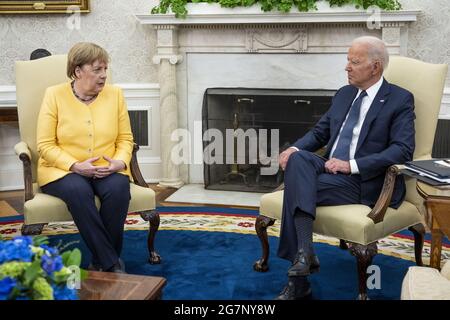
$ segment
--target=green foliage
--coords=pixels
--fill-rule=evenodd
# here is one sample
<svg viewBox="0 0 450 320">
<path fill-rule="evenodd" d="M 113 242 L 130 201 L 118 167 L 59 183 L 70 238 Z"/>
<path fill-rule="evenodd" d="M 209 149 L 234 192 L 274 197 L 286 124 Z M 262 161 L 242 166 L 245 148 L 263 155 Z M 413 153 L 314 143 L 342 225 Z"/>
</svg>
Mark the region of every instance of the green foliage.
<svg viewBox="0 0 450 320">
<path fill-rule="evenodd" d="M 316 4 L 319 0 L 160 0 L 159 5 L 154 7 L 151 12 L 153 14 L 163 14 L 167 13 L 169 9 L 174 13 L 177 18 L 185 18 L 187 14 L 186 4 L 189 2 L 196 3 L 202 2 L 211 3 L 219 3 L 223 7 L 229 8 L 242 7 L 249 7 L 256 3 L 260 3 L 262 11 L 269 11 L 276 10 L 287 13 L 294 7 L 303 12 L 317 9 Z M 325 0 L 329 2 L 330 6 L 341 6 L 349 4 L 353 4 L 357 8 L 362 8 L 366 9 L 371 6 L 376 6 L 383 10 L 397 10 L 401 9 L 401 5 L 398 0 Z"/>
</svg>

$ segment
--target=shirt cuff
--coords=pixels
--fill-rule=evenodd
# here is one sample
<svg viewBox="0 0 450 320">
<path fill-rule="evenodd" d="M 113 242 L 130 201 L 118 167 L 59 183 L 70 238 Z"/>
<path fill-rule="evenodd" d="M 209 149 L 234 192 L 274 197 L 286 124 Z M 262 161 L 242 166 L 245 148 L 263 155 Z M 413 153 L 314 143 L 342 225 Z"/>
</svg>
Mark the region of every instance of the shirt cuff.
<svg viewBox="0 0 450 320">
<path fill-rule="evenodd" d="M 297 147 L 293 146 L 288 148 L 296 149 L 294 150 L 299 151 L 300 151 Z"/>
<path fill-rule="evenodd" d="M 359 169 L 357 165 L 356 160 L 352 159 L 353 160 L 349 160 L 351 170 L 351 174 L 359 174 Z"/>
</svg>

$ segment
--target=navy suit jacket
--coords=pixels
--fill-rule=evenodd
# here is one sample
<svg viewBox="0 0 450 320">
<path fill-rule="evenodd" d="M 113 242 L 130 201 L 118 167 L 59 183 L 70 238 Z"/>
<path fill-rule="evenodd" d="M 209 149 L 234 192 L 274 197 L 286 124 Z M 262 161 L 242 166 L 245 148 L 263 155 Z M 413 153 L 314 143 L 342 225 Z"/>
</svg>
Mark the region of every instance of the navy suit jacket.
<svg viewBox="0 0 450 320">
<path fill-rule="evenodd" d="M 381 192 L 385 174 L 388 167 L 394 164 L 401 164 L 412 160 L 415 146 L 414 109 L 414 96 L 408 91 L 384 80 L 369 109 L 361 129 L 354 158 L 360 171 L 361 181 L 361 203 L 370 206 L 375 204 Z M 345 118 L 358 91 L 356 87 L 348 85 L 338 90 L 332 100 L 332 105 L 326 113 L 310 131 L 293 145 L 298 148 L 313 152 L 327 145 L 325 157 L 329 157 L 333 145 L 338 135 Z M 406 191 L 403 176 L 397 178 L 390 206 L 395 208 L 399 207 L 404 198 Z"/>
</svg>

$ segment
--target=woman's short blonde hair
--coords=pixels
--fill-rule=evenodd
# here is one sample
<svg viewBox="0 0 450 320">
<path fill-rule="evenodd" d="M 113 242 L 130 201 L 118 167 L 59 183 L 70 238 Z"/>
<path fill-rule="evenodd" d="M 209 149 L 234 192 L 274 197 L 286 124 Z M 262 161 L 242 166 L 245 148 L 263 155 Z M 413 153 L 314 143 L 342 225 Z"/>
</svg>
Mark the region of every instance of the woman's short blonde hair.
<svg viewBox="0 0 450 320">
<path fill-rule="evenodd" d="M 75 71 L 78 66 L 80 67 L 86 64 L 92 64 L 97 60 L 105 63 L 109 63 L 109 56 L 105 49 L 93 43 L 85 42 L 81 42 L 74 45 L 70 50 L 68 54 L 67 61 L 67 76 L 71 79 L 76 79 Z"/>
</svg>

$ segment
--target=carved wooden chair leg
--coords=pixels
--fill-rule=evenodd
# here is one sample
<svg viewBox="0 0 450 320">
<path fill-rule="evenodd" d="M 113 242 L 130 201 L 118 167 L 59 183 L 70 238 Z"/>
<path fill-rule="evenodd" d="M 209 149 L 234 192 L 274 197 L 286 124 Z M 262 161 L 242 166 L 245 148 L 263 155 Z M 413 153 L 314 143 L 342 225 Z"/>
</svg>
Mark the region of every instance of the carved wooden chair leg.
<svg viewBox="0 0 450 320">
<path fill-rule="evenodd" d="M 151 210 L 149 211 L 144 211 L 140 213 L 141 217 L 146 221 L 149 221 L 149 231 L 147 241 L 148 251 L 150 256 L 149 261 L 150 264 L 157 264 L 161 263 L 161 258 L 159 254 L 155 251 L 154 246 L 154 239 L 159 227 L 160 221 L 159 213 L 155 210 Z"/>
<path fill-rule="evenodd" d="M 365 245 L 350 243 L 350 251 L 352 255 L 356 257 L 357 261 L 357 265 L 359 282 L 359 294 L 357 298 L 359 300 L 368 300 L 367 289 L 367 280 L 368 278 L 367 269 L 372 263 L 372 259 L 377 253 L 377 243 L 372 243 L 365 246 Z"/>
<path fill-rule="evenodd" d="M 41 224 L 31 224 L 29 225 L 23 224 L 21 230 L 22 235 L 39 235 L 41 234 L 43 229 L 46 224 L 47 223 L 43 223 Z"/>
<path fill-rule="evenodd" d="M 254 263 L 253 267 L 255 271 L 262 272 L 266 272 L 268 269 L 269 247 L 267 232 L 267 227 L 274 225 L 275 220 L 265 216 L 259 215 L 256 219 L 255 225 L 255 229 L 262 246 L 262 256 L 259 260 Z"/>
<path fill-rule="evenodd" d="M 345 241 L 345 240 L 340 239 L 339 248 L 343 250 L 348 250 L 348 246 L 346 242 Z"/>
<path fill-rule="evenodd" d="M 417 266 L 423 266 L 422 257 L 422 252 L 424 241 L 425 231 L 426 233 L 424 225 L 420 223 L 415 225 L 408 228 L 414 235 L 415 251 L 415 258 Z"/>
</svg>

